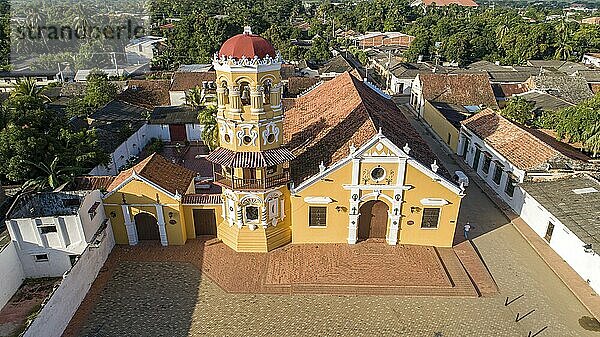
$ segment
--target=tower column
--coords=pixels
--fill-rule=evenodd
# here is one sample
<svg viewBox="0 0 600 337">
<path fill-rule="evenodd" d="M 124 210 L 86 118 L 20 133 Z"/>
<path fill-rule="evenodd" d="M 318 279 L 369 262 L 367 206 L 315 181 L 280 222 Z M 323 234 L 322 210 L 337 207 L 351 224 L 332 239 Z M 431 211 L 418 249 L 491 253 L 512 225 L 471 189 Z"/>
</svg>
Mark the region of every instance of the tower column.
<svg viewBox="0 0 600 337">
<path fill-rule="evenodd" d="M 226 98 L 227 89 L 222 87 L 218 87 L 216 91 L 217 95 L 218 107 L 219 110 L 223 110 L 226 108 L 226 104 L 227 96 Z"/>
<path fill-rule="evenodd" d="M 281 106 L 281 87 L 280 85 L 276 85 L 271 88 L 270 95 L 270 103 L 273 110 L 278 110 Z"/>
<path fill-rule="evenodd" d="M 254 113 L 261 113 L 264 111 L 262 99 L 262 89 L 261 85 L 251 89 L 251 94 L 250 92 L 251 100 L 251 112 Z"/>
<path fill-rule="evenodd" d="M 237 113 L 241 112 L 241 103 L 240 92 L 239 87 L 235 86 L 231 88 L 230 93 L 230 107 L 231 112 Z"/>
</svg>

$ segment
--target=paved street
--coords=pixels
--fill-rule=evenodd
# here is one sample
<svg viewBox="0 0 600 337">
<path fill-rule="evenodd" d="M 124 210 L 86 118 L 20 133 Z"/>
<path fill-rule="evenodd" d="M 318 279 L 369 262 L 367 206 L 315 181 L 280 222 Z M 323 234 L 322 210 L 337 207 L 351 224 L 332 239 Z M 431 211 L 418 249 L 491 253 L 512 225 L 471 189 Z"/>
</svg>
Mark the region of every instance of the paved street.
<svg viewBox="0 0 600 337">
<path fill-rule="evenodd" d="M 474 226 L 474 243 L 498 284 L 500 293 L 491 297 L 471 298 L 305 295 L 262 295 L 226 293 L 189 263 L 165 262 L 120 262 L 84 325 L 84 330 L 78 335 L 93 337 L 150 336 L 405 336 L 478 336 L 527 336 L 530 331 L 539 337 L 546 336 L 575 337 L 600 336 L 599 332 L 586 331 L 580 326 L 579 319 L 590 314 L 529 245 L 495 205 L 474 183 L 463 201 L 459 225 L 469 220 Z M 441 146 L 430 137 L 426 137 L 449 170 L 457 168 Z M 512 303 L 505 307 L 507 296 Z M 523 318 L 515 323 L 516 314 Z M 426 132 L 416 123 L 419 132 Z"/>
</svg>

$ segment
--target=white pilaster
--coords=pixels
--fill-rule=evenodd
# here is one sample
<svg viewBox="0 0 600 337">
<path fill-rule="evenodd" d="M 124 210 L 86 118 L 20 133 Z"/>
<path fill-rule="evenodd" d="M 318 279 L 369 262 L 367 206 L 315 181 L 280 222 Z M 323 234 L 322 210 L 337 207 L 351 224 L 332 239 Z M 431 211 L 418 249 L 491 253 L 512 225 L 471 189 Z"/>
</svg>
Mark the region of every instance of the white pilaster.
<svg viewBox="0 0 600 337">
<path fill-rule="evenodd" d="M 166 232 L 164 214 L 162 205 L 156 203 L 155 207 L 157 216 L 157 220 L 158 224 L 160 237 L 162 246 L 168 246 L 168 241 Z"/>
<path fill-rule="evenodd" d="M 129 244 L 131 245 L 135 245 L 138 243 L 138 239 L 137 230 L 134 222 L 132 221 L 130 212 L 129 211 L 129 206 L 127 205 L 121 205 L 126 228 L 128 237 Z"/>
<path fill-rule="evenodd" d="M 356 244 L 358 237 L 358 231 L 359 217 L 360 215 L 359 210 L 360 190 L 357 188 L 351 188 L 351 196 L 349 201 L 350 205 L 349 214 L 348 237 L 348 244 Z"/>
</svg>

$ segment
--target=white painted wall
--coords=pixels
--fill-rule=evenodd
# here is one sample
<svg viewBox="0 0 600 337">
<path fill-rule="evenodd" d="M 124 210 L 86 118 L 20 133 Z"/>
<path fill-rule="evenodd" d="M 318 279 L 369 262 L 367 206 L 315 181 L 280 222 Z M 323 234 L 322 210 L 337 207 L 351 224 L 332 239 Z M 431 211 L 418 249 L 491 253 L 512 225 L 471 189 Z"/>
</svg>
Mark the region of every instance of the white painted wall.
<svg viewBox="0 0 600 337">
<path fill-rule="evenodd" d="M 412 90 L 412 86 L 414 81 L 414 78 L 410 79 L 401 79 L 396 77 L 392 74 L 390 82 L 390 89 L 394 94 L 401 95 L 410 95 Z"/>
<path fill-rule="evenodd" d="M 585 244 L 563 224 L 559 221 L 530 195 L 525 193 L 522 199 L 522 210 L 520 214 L 521 217 L 542 239 L 545 235 L 549 222 L 553 223 L 555 227 L 549 245 L 562 258 L 585 280 L 586 280 L 595 291 L 600 293 L 600 255 L 593 253 L 586 253 L 583 247 Z"/>
<path fill-rule="evenodd" d="M 93 175 L 117 175 L 121 167 L 133 156 L 138 156 L 143 148 L 149 143 L 152 138 L 162 139 L 164 141 L 170 141 L 170 137 L 168 125 L 150 124 L 145 124 L 132 135 L 116 149 L 111 155 L 111 161 L 108 166 L 100 165 L 97 166 L 88 174 Z"/>
<path fill-rule="evenodd" d="M 170 104 L 173 106 L 178 106 L 186 104 L 186 98 L 185 91 L 171 91 L 169 92 L 170 100 Z"/>
<path fill-rule="evenodd" d="M 186 131 L 187 137 L 189 141 L 199 141 L 201 140 L 201 136 L 203 129 L 203 125 L 199 124 L 186 124 Z"/>
<path fill-rule="evenodd" d="M 25 337 L 60 337 L 81 303 L 106 260 L 115 244 L 113 235 L 110 223 L 108 223 L 101 241 L 97 249 L 91 246 L 86 248 L 85 252 L 81 256 L 79 260 L 68 273 L 63 276 L 63 280 L 47 302 L 43 304 L 41 311 L 23 335 Z"/>
<path fill-rule="evenodd" d="M 13 242 L 10 242 L 0 253 L 0 264 L 1 268 L 0 277 L 0 308 L 2 308 L 11 298 L 22 283 L 25 277 L 22 269 L 20 260 Z"/>
<path fill-rule="evenodd" d="M 91 220 L 87 212 L 94 202 L 102 200 L 100 191 L 95 191 L 86 195 L 82 202 L 78 215 L 33 218 L 27 219 L 11 219 L 6 222 L 12 240 L 18 253 L 24 275 L 29 278 L 48 277 L 57 277 L 62 275 L 71 268 L 71 260 L 69 255 L 81 255 L 87 246 L 86 236 L 90 239 L 106 218 L 103 209 L 97 212 L 101 213 Z M 42 234 L 39 225 L 56 225 L 57 232 Z M 45 254 L 49 258 L 45 261 L 37 261 L 34 255 Z M 102 204 L 99 208 L 103 208 Z"/>
<path fill-rule="evenodd" d="M 512 197 L 507 194 L 505 190 L 508 178 L 508 173 L 512 173 L 517 179 L 517 183 L 522 183 L 527 173 L 518 168 L 510 162 L 503 156 L 476 135 L 468 131 L 463 127 L 461 127 L 457 152 L 458 155 L 462 155 L 464 150 L 465 141 L 469 138 L 469 145 L 467 149 L 467 155 L 465 161 L 469 166 L 473 168 L 478 146 L 481 150 L 478 168 L 474 168 L 479 176 L 485 181 L 490 188 L 518 214 L 519 214 L 522 206 L 522 198 L 523 192 L 521 188 L 516 186 Z M 492 161 L 489 170 L 487 174 L 482 170 L 484 159 L 483 151 L 487 152 L 491 155 Z M 503 171 L 499 185 L 493 179 L 497 163 L 502 164 Z"/>
</svg>

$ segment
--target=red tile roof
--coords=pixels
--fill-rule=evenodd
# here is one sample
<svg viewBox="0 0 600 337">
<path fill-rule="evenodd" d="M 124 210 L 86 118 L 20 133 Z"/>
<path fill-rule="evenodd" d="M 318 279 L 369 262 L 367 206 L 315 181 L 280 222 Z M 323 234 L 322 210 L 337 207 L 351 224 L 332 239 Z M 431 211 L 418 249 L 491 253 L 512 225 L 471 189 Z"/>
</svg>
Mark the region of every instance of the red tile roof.
<svg viewBox="0 0 600 337">
<path fill-rule="evenodd" d="M 437 158 L 398 108 L 392 101 L 381 96 L 352 75 L 346 72 L 314 89 L 306 95 L 295 100 L 295 106 L 285 112 L 284 127 L 284 141 L 296 157 L 290 165 L 293 180 L 298 183 L 319 172 L 319 166 L 321 162 L 329 166 L 348 156 L 351 144 L 358 148 L 373 138 L 381 126 L 383 134 L 401 149 L 407 142 L 411 149 L 410 155 L 426 165 L 432 164 Z M 445 174 L 446 170 L 440 169 L 440 173 Z"/>
<path fill-rule="evenodd" d="M 135 105 L 150 109 L 152 109 L 156 106 L 164 106 L 170 104 L 169 92 L 170 82 L 169 80 L 129 80 L 127 83 L 127 89 L 117 96 L 117 99 Z"/>
<path fill-rule="evenodd" d="M 560 161 L 566 159 L 585 160 L 590 159 L 567 144 L 561 143 L 541 132 L 524 127 L 511 122 L 490 109 L 486 109 L 461 122 L 467 129 L 473 132 L 491 146 L 509 161 L 518 168 L 524 171 L 545 168 L 545 163 Z"/>
<path fill-rule="evenodd" d="M 497 108 L 497 104 L 493 90 L 489 81 L 489 77 L 485 74 L 418 74 L 422 85 L 422 91 L 425 99 L 431 102 L 441 102 L 466 106 L 473 106 L 484 105 L 488 107 Z"/>
<path fill-rule="evenodd" d="M 159 154 L 154 153 L 131 168 L 121 172 L 107 188 L 108 191 L 112 191 L 132 176 L 134 172 L 138 175 L 147 179 L 157 185 L 173 194 L 178 193 L 182 194 L 187 191 L 196 174 L 192 171 L 179 165 L 171 163 Z"/>
<path fill-rule="evenodd" d="M 114 176 L 82 176 L 74 178 L 75 186 L 75 190 L 107 190 L 110 185 L 116 177 Z"/>
<path fill-rule="evenodd" d="M 192 89 L 198 86 L 201 86 L 203 81 L 207 81 L 208 82 L 212 81 L 216 81 L 216 72 L 212 71 L 206 72 L 174 72 L 170 90 L 171 91 L 184 91 Z"/>
</svg>

